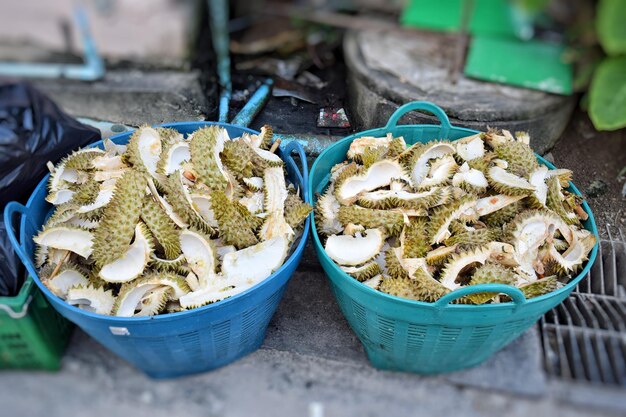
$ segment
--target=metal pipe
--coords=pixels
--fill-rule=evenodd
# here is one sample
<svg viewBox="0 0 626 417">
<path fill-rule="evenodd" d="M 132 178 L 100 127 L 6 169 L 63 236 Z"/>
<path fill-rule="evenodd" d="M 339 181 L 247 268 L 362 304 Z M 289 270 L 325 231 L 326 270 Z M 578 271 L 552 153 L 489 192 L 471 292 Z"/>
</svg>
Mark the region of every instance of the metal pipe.
<svg viewBox="0 0 626 417">
<path fill-rule="evenodd" d="M 228 118 L 229 103 L 231 95 L 232 86 L 230 72 L 229 40 L 228 25 L 229 14 L 228 9 L 228 2 L 225 0 L 207 0 L 209 12 L 209 19 L 213 45 L 217 59 L 217 70 L 219 82 L 221 88 L 219 104 L 219 113 L 218 120 L 221 122 L 227 122 Z"/>
<path fill-rule="evenodd" d="M 262 109 L 265 105 L 270 95 L 273 84 L 273 80 L 268 78 L 264 82 L 255 92 L 237 115 L 233 119 L 230 123 L 237 125 L 244 126 L 248 126 Z"/>
<path fill-rule="evenodd" d="M 74 19 L 81 35 L 83 46 L 83 54 L 84 64 L 36 63 L 0 62 L 0 75 L 4 75 L 20 77 L 43 78 L 61 78 L 76 79 L 86 81 L 91 81 L 99 79 L 103 77 L 105 72 L 104 62 L 99 55 L 93 39 L 90 32 L 87 18 L 82 8 L 78 7 L 74 9 Z"/>
<path fill-rule="evenodd" d="M 281 139 L 281 148 L 294 141 L 299 143 L 304 147 L 306 155 L 309 157 L 317 157 L 320 153 L 333 144 L 342 139 L 340 136 L 320 135 L 308 134 L 275 134 L 274 137 Z"/>
</svg>

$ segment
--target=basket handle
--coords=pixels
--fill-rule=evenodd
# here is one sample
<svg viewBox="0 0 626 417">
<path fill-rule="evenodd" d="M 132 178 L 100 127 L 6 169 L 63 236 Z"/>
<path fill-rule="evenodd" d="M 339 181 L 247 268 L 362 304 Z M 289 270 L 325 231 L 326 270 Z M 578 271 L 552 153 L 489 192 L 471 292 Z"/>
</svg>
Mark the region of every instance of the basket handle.
<svg viewBox="0 0 626 417">
<path fill-rule="evenodd" d="M 443 308 L 451 302 L 464 296 L 479 293 L 489 292 L 498 293 L 503 293 L 509 296 L 515 304 L 520 305 L 526 303 L 526 299 L 523 293 L 517 288 L 509 285 L 501 284 L 497 284 L 488 284 L 470 285 L 462 287 L 447 294 L 442 297 L 434 303 L 434 306 L 438 308 Z"/>
<path fill-rule="evenodd" d="M 413 101 L 405 104 L 398 108 L 390 117 L 385 127 L 386 130 L 391 130 L 395 128 L 399 120 L 407 113 L 414 110 L 423 110 L 434 114 L 438 119 L 441 125 L 440 132 L 440 136 L 443 138 L 447 137 L 452 126 L 446 113 L 438 106 L 430 102 L 424 101 Z"/>
<path fill-rule="evenodd" d="M 28 216 L 28 209 L 22 204 L 15 202 L 9 202 L 4 209 L 4 220 L 8 237 L 14 250 L 28 271 L 33 276 L 37 276 L 37 271 L 31 259 L 27 254 L 25 249 L 17 237 L 13 228 L 13 220 L 16 214 L 20 214 L 22 216 Z"/>
<path fill-rule="evenodd" d="M 308 186 L 309 178 L 308 165 L 306 157 L 306 154 L 302 145 L 296 141 L 290 141 L 283 150 L 283 154 L 286 161 L 297 168 L 298 165 L 295 162 L 292 156 L 293 151 L 297 152 L 299 156 L 301 165 L 301 169 L 299 171 L 302 180 L 303 194 L 303 198 L 305 202 L 310 203 L 309 189 Z"/>
</svg>

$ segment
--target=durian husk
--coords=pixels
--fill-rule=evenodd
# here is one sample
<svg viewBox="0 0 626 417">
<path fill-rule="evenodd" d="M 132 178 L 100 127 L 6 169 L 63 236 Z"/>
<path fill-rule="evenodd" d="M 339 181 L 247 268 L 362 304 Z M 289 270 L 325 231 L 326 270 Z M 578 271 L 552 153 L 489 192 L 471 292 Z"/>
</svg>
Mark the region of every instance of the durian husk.
<svg viewBox="0 0 626 417">
<path fill-rule="evenodd" d="M 403 250 L 402 256 L 405 258 L 421 258 L 425 257 L 430 248 L 428 241 L 427 227 L 426 220 L 420 219 L 412 219 L 409 224 L 405 225 L 400 236 L 401 246 Z"/>
<path fill-rule="evenodd" d="M 97 314 L 107 315 L 111 313 L 115 301 L 115 297 L 111 290 L 106 290 L 102 287 L 95 287 L 92 285 L 82 286 L 81 285 L 69 289 L 66 300 L 67 303 Z"/>
<path fill-rule="evenodd" d="M 353 267 L 349 267 L 341 266 L 340 268 L 345 272 L 354 278 L 358 281 L 363 282 L 375 276 L 379 275 L 383 271 L 378 263 L 374 261 L 371 261 L 367 263 L 359 266 Z"/>
<path fill-rule="evenodd" d="M 520 285 L 519 288 L 522 292 L 526 299 L 534 298 L 548 293 L 554 291 L 559 288 L 559 283 L 556 276 L 548 276 L 526 284 Z"/>
<path fill-rule="evenodd" d="M 398 257 L 400 251 L 399 248 L 389 248 L 385 253 L 385 265 L 386 271 L 389 276 L 393 278 L 409 278 L 408 272 L 403 266 L 400 259 Z"/>
<path fill-rule="evenodd" d="M 68 156 L 65 160 L 64 165 L 66 169 L 87 170 L 91 170 L 94 168 L 92 163 L 95 158 L 103 155 L 104 151 L 98 148 L 86 148 L 74 152 Z"/>
<path fill-rule="evenodd" d="M 559 182 L 558 177 L 554 176 L 547 179 L 548 190 L 546 202 L 546 206 L 557 214 L 565 223 L 573 225 L 579 225 L 580 223 L 578 216 L 574 213 L 570 211 L 568 212 L 564 203 L 564 198 L 560 183 Z"/>
<path fill-rule="evenodd" d="M 176 225 L 169 217 L 159 204 L 154 201 L 151 196 L 146 196 L 141 214 L 141 218 L 149 229 L 156 240 L 163 249 L 167 259 L 176 259 L 181 253 L 179 238 L 179 230 Z"/>
<path fill-rule="evenodd" d="M 140 217 L 147 185 L 146 177 L 140 172 L 131 170 L 126 172 L 116 183 L 114 194 L 112 200 L 104 209 L 100 225 L 94 232 L 93 249 L 93 257 L 97 265 L 101 267 L 121 257 L 128 249 L 134 235 L 135 229 Z"/>
<path fill-rule="evenodd" d="M 368 209 L 354 205 L 352 206 L 343 206 L 339 208 L 338 217 L 339 221 L 344 225 L 351 223 L 360 224 L 368 228 L 383 228 L 387 234 L 391 236 L 398 236 L 401 232 L 404 226 L 404 217 L 402 213 L 389 210 L 382 210 Z"/>
<path fill-rule="evenodd" d="M 514 286 L 518 278 L 513 270 L 494 263 L 485 263 L 485 264 L 477 268 L 473 274 L 468 285 L 492 284 L 494 283 Z M 467 296 L 474 304 L 483 304 L 491 300 L 499 294 L 496 293 L 475 293 Z"/>
<path fill-rule="evenodd" d="M 494 152 L 498 158 L 507 161 L 509 165 L 508 171 L 522 177 L 527 177 L 538 167 L 538 163 L 536 157 L 530 147 L 525 143 L 517 141 L 510 141 L 496 146 Z"/>
<path fill-rule="evenodd" d="M 197 178 L 212 190 L 223 190 L 227 187 L 228 181 L 223 169 L 219 155 L 224 149 L 224 141 L 225 130 L 213 125 L 199 129 L 194 132 L 189 144 L 190 145 L 191 161 L 197 174 Z"/>
<path fill-rule="evenodd" d="M 247 178 L 252 176 L 254 166 L 252 162 L 254 152 L 247 144 L 240 140 L 232 140 L 224 142 L 224 149 L 221 154 L 222 160 L 224 164 L 235 176 L 239 180 L 243 180 L 243 178 Z"/>
<path fill-rule="evenodd" d="M 304 222 L 312 210 L 311 206 L 303 201 L 298 195 L 294 194 L 289 194 L 285 201 L 284 213 L 285 219 L 290 226 L 295 229 L 301 226 Z"/>
<path fill-rule="evenodd" d="M 212 205 L 216 219 L 219 225 L 219 235 L 227 245 L 233 245 L 239 249 L 254 245 L 259 242 L 255 232 L 256 228 L 258 224 L 253 215 L 243 206 L 237 202 L 229 200 L 224 192 L 220 191 L 214 191 L 211 195 Z"/>
<path fill-rule="evenodd" d="M 503 226 L 515 218 L 515 216 L 523 209 L 522 203 L 518 201 L 506 206 L 501 209 L 494 212 L 481 217 L 481 220 L 485 222 L 488 226 L 493 227 L 501 227 Z"/>
</svg>

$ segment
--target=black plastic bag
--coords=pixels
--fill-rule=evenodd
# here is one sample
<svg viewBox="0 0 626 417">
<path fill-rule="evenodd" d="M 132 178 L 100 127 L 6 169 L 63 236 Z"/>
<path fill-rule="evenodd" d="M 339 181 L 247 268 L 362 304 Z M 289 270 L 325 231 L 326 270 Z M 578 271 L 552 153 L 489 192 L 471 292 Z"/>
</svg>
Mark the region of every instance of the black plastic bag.
<svg viewBox="0 0 626 417">
<path fill-rule="evenodd" d="M 3 212 L 5 205 L 12 200 L 25 203 L 34 188 L 48 171 L 46 164 L 49 160 L 54 163 L 72 151 L 100 139 L 100 133 L 97 129 L 84 125 L 61 111 L 53 101 L 27 83 L 15 82 L 0 84 L 0 211 Z M 21 266 L 8 241 L 4 227 L 9 227 L 0 222 L 0 281 L 5 281 L 0 286 L 0 295 L 12 295 L 20 288 L 23 277 Z M 2 292 L 10 289 L 9 294 Z"/>
</svg>

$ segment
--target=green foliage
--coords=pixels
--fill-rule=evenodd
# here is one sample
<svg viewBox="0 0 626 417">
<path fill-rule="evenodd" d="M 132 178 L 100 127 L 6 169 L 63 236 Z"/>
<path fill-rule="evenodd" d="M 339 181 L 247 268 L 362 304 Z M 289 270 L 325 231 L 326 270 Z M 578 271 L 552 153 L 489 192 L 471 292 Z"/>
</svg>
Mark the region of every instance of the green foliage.
<svg viewBox="0 0 626 417">
<path fill-rule="evenodd" d="M 626 53 L 626 1 L 622 0 L 600 0 L 597 10 L 596 28 L 599 40 L 605 52 L 609 55 L 617 55 Z"/>
<path fill-rule="evenodd" d="M 613 130 L 626 127 L 626 56 L 620 57 L 606 58 L 599 66 L 594 75 L 589 92 L 589 115 L 594 125 L 597 130 Z"/>
</svg>

